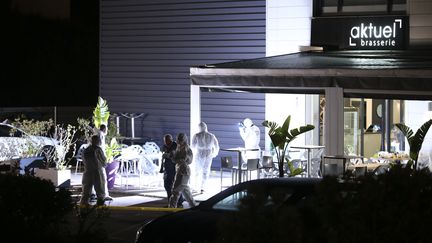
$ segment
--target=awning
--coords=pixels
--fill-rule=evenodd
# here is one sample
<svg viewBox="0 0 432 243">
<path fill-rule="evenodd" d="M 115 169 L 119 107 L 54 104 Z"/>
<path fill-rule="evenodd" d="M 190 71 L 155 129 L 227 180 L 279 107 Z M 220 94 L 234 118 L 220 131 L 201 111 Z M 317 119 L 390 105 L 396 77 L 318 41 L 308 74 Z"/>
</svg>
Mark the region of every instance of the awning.
<svg viewBox="0 0 432 243">
<path fill-rule="evenodd" d="M 431 99 L 432 91 L 432 50 L 406 50 L 404 51 L 339 51 L 305 52 L 247 60 L 193 67 L 190 68 L 192 84 L 208 89 L 216 89 L 224 91 L 275 92 L 292 93 L 322 93 L 325 87 L 342 87 L 346 96 L 398 98 L 422 98 Z"/>
</svg>

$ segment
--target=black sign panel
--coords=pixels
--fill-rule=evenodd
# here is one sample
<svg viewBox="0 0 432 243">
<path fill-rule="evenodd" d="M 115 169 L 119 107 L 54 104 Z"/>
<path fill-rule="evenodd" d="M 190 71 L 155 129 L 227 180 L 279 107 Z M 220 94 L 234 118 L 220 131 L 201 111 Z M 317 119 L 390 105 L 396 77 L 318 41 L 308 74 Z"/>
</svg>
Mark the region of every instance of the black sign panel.
<svg viewBox="0 0 432 243">
<path fill-rule="evenodd" d="M 312 20 L 312 28 L 311 45 L 316 46 L 331 47 L 339 49 L 358 50 L 399 50 L 408 48 L 409 38 L 409 20 L 408 16 L 369 16 L 367 17 L 336 17 L 316 18 Z"/>
</svg>

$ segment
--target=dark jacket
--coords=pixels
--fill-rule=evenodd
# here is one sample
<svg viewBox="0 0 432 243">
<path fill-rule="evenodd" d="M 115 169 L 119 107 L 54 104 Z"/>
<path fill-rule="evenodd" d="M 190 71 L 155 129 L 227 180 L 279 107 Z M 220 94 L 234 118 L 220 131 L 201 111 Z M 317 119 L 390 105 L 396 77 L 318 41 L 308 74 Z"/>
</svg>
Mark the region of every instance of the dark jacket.
<svg viewBox="0 0 432 243">
<path fill-rule="evenodd" d="M 83 156 L 83 161 L 85 168 L 86 171 L 95 171 L 100 169 L 106 167 L 107 163 L 107 161 L 104 153 L 101 147 L 92 145 L 85 149 Z"/>
<path fill-rule="evenodd" d="M 177 147 L 177 143 L 173 141 L 170 146 L 164 145 L 163 144 L 162 151 L 164 153 L 169 154 L 169 156 L 163 159 L 163 167 L 162 165 L 163 171 L 164 173 L 170 175 L 174 176 L 175 174 L 175 164 L 172 159 L 173 152 L 175 151 Z"/>
</svg>

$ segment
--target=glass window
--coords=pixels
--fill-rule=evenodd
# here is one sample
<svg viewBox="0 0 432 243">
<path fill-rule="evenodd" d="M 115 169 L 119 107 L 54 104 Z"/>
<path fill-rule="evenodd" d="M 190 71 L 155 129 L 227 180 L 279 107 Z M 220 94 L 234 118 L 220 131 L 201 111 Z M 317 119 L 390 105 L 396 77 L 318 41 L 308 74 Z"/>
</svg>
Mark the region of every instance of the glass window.
<svg viewBox="0 0 432 243">
<path fill-rule="evenodd" d="M 10 137 L 10 128 L 9 126 L 1 125 L 0 128 L 0 137 Z"/>
<path fill-rule="evenodd" d="M 244 198 L 247 194 L 247 192 L 245 189 L 244 191 L 240 191 L 230 195 L 217 203 L 213 206 L 213 209 L 223 210 L 232 211 L 237 211 L 240 204 L 240 199 Z"/>
<path fill-rule="evenodd" d="M 396 0 L 392 1 L 384 0 L 324 0 L 315 0 L 314 2 L 315 16 L 322 16 L 345 15 L 361 15 L 368 16 L 366 15 L 387 14 L 402 14 L 406 13 L 406 0 Z"/>
<path fill-rule="evenodd" d="M 423 123 L 432 118 L 432 102 L 428 101 L 408 100 L 372 99 L 360 98 L 345 98 L 344 103 L 344 143 L 345 155 L 359 155 L 364 156 L 366 160 L 373 160 L 382 155 L 379 154 L 400 154 L 408 154 L 409 146 L 403 134 L 394 124 L 403 123 L 412 129 L 414 134 Z M 420 153 L 419 160 L 421 163 L 428 164 L 432 161 L 432 129 L 430 129 L 426 136 Z"/>
</svg>

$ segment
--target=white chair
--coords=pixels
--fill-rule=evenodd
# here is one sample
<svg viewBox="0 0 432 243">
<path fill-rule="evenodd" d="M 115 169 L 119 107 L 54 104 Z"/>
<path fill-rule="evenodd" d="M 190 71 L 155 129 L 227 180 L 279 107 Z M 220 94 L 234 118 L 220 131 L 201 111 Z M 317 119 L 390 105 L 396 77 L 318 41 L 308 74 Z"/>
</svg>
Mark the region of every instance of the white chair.
<svg viewBox="0 0 432 243">
<path fill-rule="evenodd" d="M 324 149 L 316 149 L 318 150 L 313 150 L 312 154 L 311 163 L 311 177 L 319 177 L 320 175 L 321 164 L 322 156 L 324 152 Z"/>
<path fill-rule="evenodd" d="M 160 147 L 154 142 L 147 142 L 143 145 L 142 146 L 145 152 L 145 154 L 148 158 L 148 159 L 152 161 L 152 163 L 156 164 L 159 170 L 162 165 L 162 152 L 160 151 Z"/>
<path fill-rule="evenodd" d="M 129 176 L 134 175 L 138 175 L 138 164 L 141 159 L 144 152 L 144 151 L 141 146 L 137 145 L 132 145 L 121 149 L 121 150 L 120 156 L 116 159 L 120 162 L 120 167 L 119 172 L 121 176 L 122 180 L 121 179 L 121 184 L 123 184 L 123 176 L 126 177 L 126 188 L 128 188 L 128 182 Z"/>
<path fill-rule="evenodd" d="M 75 154 L 76 164 L 75 169 L 75 173 L 76 175 L 80 167 L 82 167 L 83 156 L 84 150 L 90 145 L 88 144 L 82 144 L 78 150 L 76 156 Z"/>
<path fill-rule="evenodd" d="M 262 156 L 261 162 L 259 166 L 260 173 L 257 175 L 264 174 L 262 175 L 266 178 L 269 177 L 273 177 L 274 169 L 273 157 L 271 156 Z"/>
</svg>

